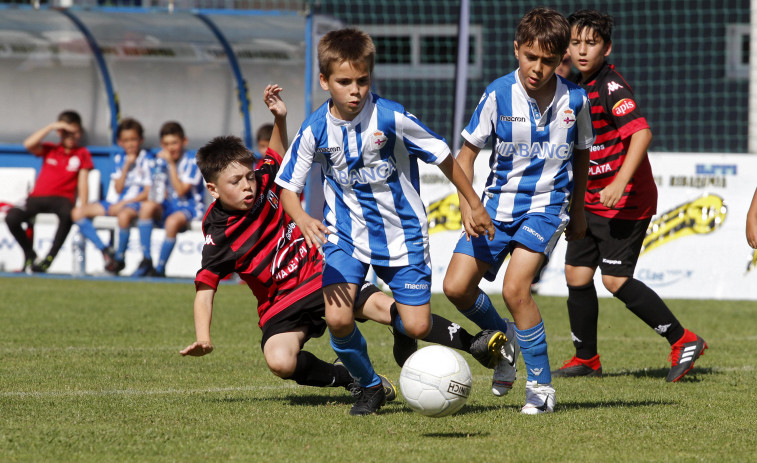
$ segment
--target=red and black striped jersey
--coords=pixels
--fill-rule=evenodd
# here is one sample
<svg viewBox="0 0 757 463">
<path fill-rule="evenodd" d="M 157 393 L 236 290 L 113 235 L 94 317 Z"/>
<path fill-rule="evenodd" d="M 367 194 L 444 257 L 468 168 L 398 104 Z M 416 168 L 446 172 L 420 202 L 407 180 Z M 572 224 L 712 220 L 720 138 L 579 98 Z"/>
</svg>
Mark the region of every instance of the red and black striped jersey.
<svg viewBox="0 0 757 463">
<path fill-rule="evenodd" d="M 631 135 L 649 127 L 635 99 L 630 85 L 615 71 L 614 66 L 605 62 L 598 72 L 579 84 L 587 91 L 592 108 L 592 118 L 596 139 L 591 150 L 589 175 L 585 200 L 586 210 L 604 217 L 634 220 L 650 217 L 656 213 L 657 191 L 648 157 L 646 155 L 626 187 L 623 197 L 613 209 L 608 209 L 600 203 L 600 191 L 612 182 L 626 158 Z"/>
<path fill-rule="evenodd" d="M 247 211 L 226 211 L 218 200 L 211 204 L 205 215 L 202 226 L 205 242 L 202 252 L 202 266 L 195 277 L 195 285 L 204 283 L 216 289 L 220 280 L 235 271 L 248 285 L 258 301 L 259 327 L 263 326 L 270 318 L 288 307 L 294 302 L 320 290 L 322 286 L 322 260 L 316 248 L 308 248 L 298 227 L 284 211 L 279 201 L 281 189 L 274 181 L 282 159 L 279 154 L 269 149 L 255 171 L 257 185 L 256 198 L 252 208 Z"/>
</svg>

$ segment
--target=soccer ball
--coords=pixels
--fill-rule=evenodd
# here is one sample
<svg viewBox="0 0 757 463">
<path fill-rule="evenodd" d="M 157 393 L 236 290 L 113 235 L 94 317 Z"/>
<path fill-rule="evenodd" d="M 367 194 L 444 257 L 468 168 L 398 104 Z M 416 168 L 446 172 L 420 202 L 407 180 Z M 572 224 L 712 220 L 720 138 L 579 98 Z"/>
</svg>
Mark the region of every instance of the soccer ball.
<svg viewBox="0 0 757 463">
<path fill-rule="evenodd" d="M 461 409 L 468 399 L 472 384 L 472 377 L 470 369 L 464 358 L 454 350 L 440 345 L 433 345 L 418 350 L 409 357 L 402 368 L 399 381 L 401 392 L 410 408 L 423 415 L 431 417 L 441 417 L 450 415 Z"/>
</svg>

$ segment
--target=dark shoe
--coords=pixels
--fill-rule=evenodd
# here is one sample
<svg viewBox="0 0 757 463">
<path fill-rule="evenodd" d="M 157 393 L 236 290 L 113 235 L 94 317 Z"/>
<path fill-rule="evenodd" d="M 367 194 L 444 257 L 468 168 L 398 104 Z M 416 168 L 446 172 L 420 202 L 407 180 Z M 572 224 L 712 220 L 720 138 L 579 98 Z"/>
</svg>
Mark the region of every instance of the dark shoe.
<svg viewBox="0 0 757 463">
<path fill-rule="evenodd" d="M 152 277 L 161 278 L 165 278 L 165 271 L 159 271 L 156 269 L 152 268 L 147 272 L 145 276 Z"/>
<path fill-rule="evenodd" d="M 383 384 L 378 385 L 373 387 L 360 387 L 360 394 L 356 402 L 350 410 L 350 415 L 359 416 L 374 414 L 386 403 L 386 393 Z"/>
<path fill-rule="evenodd" d="M 154 270 L 152 262 L 149 258 L 143 258 L 136 271 L 132 275 L 132 277 L 143 277 L 148 275 L 148 273 Z"/>
<path fill-rule="evenodd" d="M 28 256 L 26 256 L 22 269 L 19 271 L 22 273 L 31 273 L 32 271 L 32 267 L 34 266 L 34 262 L 36 259 L 36 253 L 32 252 L 33 253 Z"/>
<path fill-rule="evenodd" d="M 575 356 L 564 363 L 562 367 L 552 372 L 552 377 L 577 377 L 581 376 L 596 377 L 602 377 L 602 369 L 598 354 L 587 360 L 581 359 Z"/>
<path fill-rule="evenodd" d="M 708 347 L 707 343 L 699 336 L 685 329 L 683 336 L 677 342 L 672 345 L 672 349 L 669 356 L 672 366 L 666 378 L 667 382 L 677 382 L 687 374 L 693 367 L 695 362 L 704 352 Z"/>
<path fill-rule="evenodd" d="M 108 246 L 102 250 L 102 252 L 104 263 L 104 267 L 107 272 L 113 273 L 114 266 L 115 262 L 115 252 L 112 247 Z"/>
<path fill-rule="evenodd" d="M 398 329 L 394 328 L 392 331 L 394 340 L 393 347 L 393 355 L 398 366 L 402 367 L 407 359 L 415 352 L 417 352 L 418 344 L 417 340 L 406 335 L 400 332 Z"/>
<path fill-rule="evenodd" d="M 485 367 L 490 368 L 494 368 L 502 358 L 502 349 L 507 341 L 505 334 L 500 331 L 494 330 L 483 330 L 474 336 L 470 346 L 470 354 Z"/>
<path fill-rule="evenodd" d="M 118 275 L 120 271 L 122 271 L 125 267 L 125 262 L 121 260 L 114 259 L 110 268 L 106 267 L 106 270 L 114 275 Z"/>
<path fill-rule="evenodd" d="M 51 265 L 54 258 L 48 255 L 48 256 L 41 260 L 31 265 L 32 272 L 37 273 L 44 273 L 48 270 Z"/>
</svg>

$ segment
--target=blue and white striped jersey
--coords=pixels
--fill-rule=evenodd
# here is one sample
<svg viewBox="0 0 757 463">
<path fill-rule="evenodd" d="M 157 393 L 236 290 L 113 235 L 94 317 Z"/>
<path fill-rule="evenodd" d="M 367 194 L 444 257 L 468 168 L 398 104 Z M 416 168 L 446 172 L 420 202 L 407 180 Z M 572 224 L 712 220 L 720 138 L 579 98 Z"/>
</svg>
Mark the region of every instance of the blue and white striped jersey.
<svg viewBox="0 0 757 463">
<path fill-rule="evenodd" d="M 492 82 L 486 89 L 468 125 L 461 135 L 474 146 L 483 148 L 493 132 L 492 151 L 489 163 L 490 171 L 481 200 L 494 220 L 510 222 L 527 213 L 545 213 L 568 218 L 567 207 L 573 187 L 573 149 L 589 149 L 595 141 L 591 118 L 591 110 L 586 91 L 558 76 L 554 99 L 542 115 L 535 100 L 529 97 L 519 78 L 517 70 Z"/>
<path fill-rule="evenodd" d="M 436 165 L 442 162 L 450 153 L 446 141 L 426 127 L 399 104 L 372 94 L 359 115 L 352 121 L 339 120 L 330 114 L 328 101 L 306 119 L 285 156 L 276 181 L 282 187 L 298 193 L 302 191 L 313 163 L 320 164 L 325 196 L 324 217 L 330 231 L 329 240 L 361 262 L 385 266 L 399 266 L 430 263 L 428 248 L 428 224 L 425 209 L 419 194 L 420 188 L 417 160 Z"/>
<path fill-rule="evenodd" d="M 196 163 L 196 151 L 186 150 L 177 164 L 177 170 L 179 181 L 192 185 L 190 189 L 185 195 L 179 196 L 173 187 L 170 180 L 167 163 L 164 159 L 157 157 L 157 152 L 152 153 L 149 162 L 151 169 L 151 175 L 150 184 L 152 185 L 155 178 L 155 173 L 162 171 L 163 175 L 166 195 L 165 201 L 172 201 L 177 207 L 188 208 L 192 210 L 194 219 L 202 219 L 206 210 L 203 197 L 204 191 L 204 185 L 201 173 Z"/>
<path fill-rule="evenodd" d="M 148 152 L 142 148 L 139 153 L 135 162 L 130 168 L 125 180 L 123 189 L 119 195 L 115 190 L 110 191 L 106 200 L 113 204 L 121 201 L 130 200 L 134 198 L 138 195 L 151 183 L 150 176 L 150 169 L 148 159 Z M 110 177 L 111 183 L 115 182 L 121 177 L 126 156 L 126 154 L 122 151 L 115 154 L 114 159 L 115 170 Z"/>
</svg>

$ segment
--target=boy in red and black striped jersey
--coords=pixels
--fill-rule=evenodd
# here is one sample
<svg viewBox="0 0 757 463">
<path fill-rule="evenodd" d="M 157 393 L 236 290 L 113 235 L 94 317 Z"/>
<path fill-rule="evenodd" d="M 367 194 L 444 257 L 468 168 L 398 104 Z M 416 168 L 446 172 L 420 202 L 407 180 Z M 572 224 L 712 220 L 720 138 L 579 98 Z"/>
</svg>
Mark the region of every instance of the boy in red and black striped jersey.
<svg viewBox="0 0 757 463">
<path fill-rule="evenodd" d="M 202 253 L 202 267 L 195 278 L 196 294 L 194 305 L 196 341 L 181 351 L 182 355 L 201 356 L 212 352 L 210 328 L 214 296 L 221 279 L 234 272 L 249 286 L 258 301 L 259 325 L 263 332 L 261 344 L 267 365 L 275 375 L 305 385 L 324 387 L 345 387 L 354 393 L 360 388 L 343 365 L 326 362 L 301 348 L 308 339 L 321 336 L 326 329 L 324 300 L 322 288 L 322 258 L 317 248 L 307 246 L 299 229 L 279 204 L 281 188 L 274 181 L 285 151 L 286 129 L 286 107 L 279 96 L 282 88 L 270 84 L 264 91 L 264 100 L 275 117 L 274 129 L 267 152 L 257 168 L 255 155 L 247 149 L 237 136 L 216 137 L 197 152 L 197 163 L 206 181 L 208 190 L 214 199 L 203 220 L 205 243 Z M 454 323 L 434 315 L 435 328 L 425 340 L 439 343 L 471 353 L 481 362 L 492 364 L 499 360 L 500 352 L 478 352 L 475 345 L 489 346 L 488 340 L 500 332 L 483 332 L 473 336 Z M 397 314 L 393 299 L 368 282 L 360 287 L 355 306 L 356 319 L 370 320 L 389 325 Z M 394 345 L 395 360 L 401 365 L 417 348 L 417 341 L 396 331 Z M 397 396 L 394 387 L 384 376 L 379 386 L 389 401 Z"/>
<path fill-rule="evenodd" d="M 612 50 L 613 17 L 594 10 L 580 10 L 570 16 L 571 36 L 569 51 L 573 64 L 581 74 L 580 85 L 587 91 L 592 107 L 592 118 L 596 139 L 591 151 L 589 174 L 585 201 L 586 217 L 588 228 L 584 239 L 568 242 L 565 271 L 569 293 L 567 305 L 576 355 L 554 374 L 558 376 L 601 376 L 602 371 L 597 348 L 598 301 L 593 279 L 597 267 L 601 269 L 603 285 L 630 310 L 670 343 L 672 368 L 667 376 L 667 381 L 678 381 L 693 368 L 694 362 L 708 346 L 703 339 L 684 328 L 657 294 L 633 276 L 643 240 L 652 216 L 656 213 L 657 191 L 647 154 L 652 135 L 648 124 L 641 112 L 630 86 L 606 59 Z"/>
</svg>

